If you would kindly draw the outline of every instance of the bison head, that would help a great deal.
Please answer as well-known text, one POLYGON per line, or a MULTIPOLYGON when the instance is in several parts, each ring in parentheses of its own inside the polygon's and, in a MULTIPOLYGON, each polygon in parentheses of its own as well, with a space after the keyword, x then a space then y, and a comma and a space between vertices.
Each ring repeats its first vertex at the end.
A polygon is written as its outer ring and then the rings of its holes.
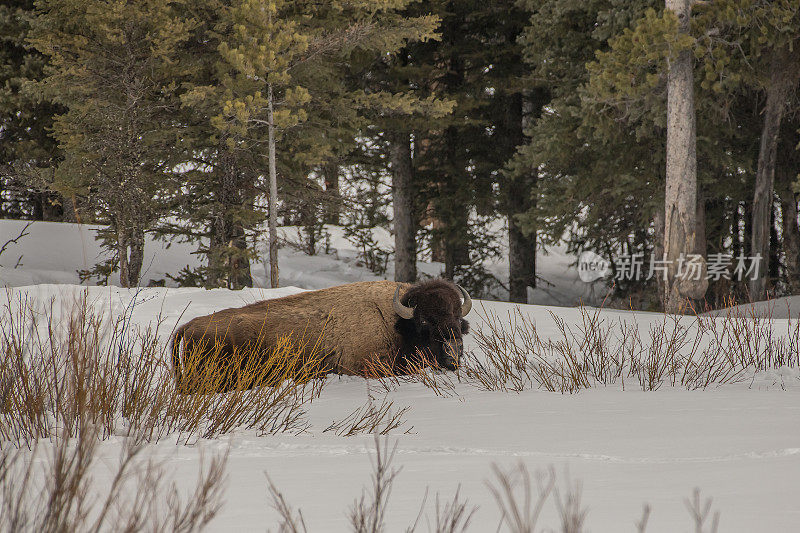
POLYGON ((454 371, 459 365, 463 350, 463 337, 468 331, 468 322, 462 318, 469 313, 472 303, 469 294, 461 287, 445 280, 433 280, 414 285, 400 299, 398 286, 394 296, 393 307, 398 317, 395 327, 402 338, 403 345, 397 366, 402 372, 405 362, 419 356, 432 356, 439 367, 454 371))

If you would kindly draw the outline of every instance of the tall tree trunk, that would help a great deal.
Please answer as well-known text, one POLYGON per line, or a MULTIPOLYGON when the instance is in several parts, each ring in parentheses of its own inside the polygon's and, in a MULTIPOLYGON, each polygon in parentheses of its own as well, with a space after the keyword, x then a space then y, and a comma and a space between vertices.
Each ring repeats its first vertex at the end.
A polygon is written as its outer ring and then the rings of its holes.
POLYGON ((63 221, 70 223, 80 223, 80 218, 78 214, 77 198, 75 194, 63 197, 63 221))
POLYGON ((33 217, 35 220, 48 221, 63 221, 63 216, 62 204, 63 200, 59 194, 50 192, 34 192, 32 196, 34 207, 33 217))
MULTIPOLYGON (((665 211, 665 235, 664 250, 668 268, 664 299, 664 308, 667 313, 684 312, 689 299, 702 299, 707 289, 706 263, 699 247, 697 217, 696 136, 692 54, 687 49, 673 59, 669 67, 668 80, 665 211), (680 264, 692 258, 696 262, 699 275, 696 270, 679 271, 680 264)), ((666 8, 672 10, 678 18, 680 32, 687 33, 689 28, 690 0, 666 0, 666 8)))
POLYGON ((417 279, 416 258, 417 247, 416 240, 416 227, 414 214, 413 167, 409 133, 400 131, 391 131, 387 133, 390 152, 390 160, 392 171, 392 191, 394 222, 395 252, 395 281, 402 282, 413 282, 417 279))
MULTIPOLYGON (((653 253, 653 257, 659 259, 664 257, 664 246, 665 222, 664 217, 665 213, 663 209, 657 209, 653 217, 654 236, 653 253)), ((663 296, 666 292, 666 285, 663 276, 659 275, 655 276, 658 294, 663 296)))
POLYGON ((277 183, 276 160, 276 152, 274 130, 273 101, 273 91, 271 82, 268 87, 268 141, 269 145, 268 150, 269 160, 268 164, 269 168, 269 196, 268 200, 269 218, 268 224, 269 236, 270 283, 272 288, 277 288, 279 284, 278 249, 277 222, 277 183))
POLYGON ((33 207, 32 214, 32 219, 38 221, 44 221, 44 208, 43 193, 34 192, 30 195, 30 199, 33 207))
POLYGON ((786 47, 775 51, 772 57, 769 85, 766 90, 766 102, 764 112, 764 120, 761 134, 752 213, 752 255, 761 257, 757 278, 749 282, 750 295, 753 300, 764 300, 767 295, 767 277, 769 270, 769 256, 770 224, 774 203, 774 183, 777 152, 781 122, 788 104, 800 79, 800 59, 797 51, 786 47))
POLYGON ((786 191, 781 197, 783 240, 783 249, 787 283, 790 294, 800 294, 800 228, 798 225, 798 206, 797 197, 790 191, 786 191))
POLYGON ((247 287, 252 287, 253 283, 248 254, 249 253, 245 229, 242 224, 237 222, 230 226, 231 236, 227 244, 231 252, 228 265, 229 276, 228 287, 237 290, 247 287))
POLYGON ((695 215, 696 225, 696 235, 695 252, 705 257, 707 256, 707 239, 706 235, 707 231, 706 220, 706 199, 701 190, 698 188, 696 200, 696 210, 695 215))
POLYGON ((461 141, 458 130, 454 127, 449 127, 444 131, 446 166, 452 174, 445 171, 444 181, 441 186, 442 195, 437 199, 438 211, 437 216, 443 223, 441 236, 444 250, 445 269, 444 274, 447 279, 454 280, 457 267, 469 264, 470 260, 469 253, 469 217, 471 206, 468 196, 464 194, 469 187, 470 178, 460 162, 461 141))
MULTIPOLYGON (((528 303, 528 287, 536 288, 536 231, 525 234, 520 227, 514 215, 510 215, 508 219, 509 235, 509 298, 511 302, 522 303, 528 303)), ((523 196, 530 195, 532 191, 520 191, 523 196)), ((520 206, 523 210, 526 206, 520 206)))
POLYGON ((120 277, 120 286, 128 288, 135 287, 139 285, 144 253, 144 245, 145 239, 143 230, 135 227, 117 228, 116 245, 118 260, 118 265, 120 277))
POLYGON ((328 224, 340 225, 340 222, 342 202, 339 185, 339 171, 340 169, 338 161, 330 161, 323 165, 322 170, 326 194, 325 216, 324 221, 328 224))
POLYGON ((732 254, 734 258, 738 257, 743 252, 741 230, 741 226, 743 219, 741 212, 743 209, 741 202, 736 202, 733 206, 733 211, 732 215, 733 219, 731 231, 732 245, 732 254))
POLYGON ((783 138, 779 150, 779 155, 775 170, 776 188, 780 201, 782 220, 782 245, 784 274, 790 294, 800 294, 800 227, 798 223, 798 198, 793 189, 797 177, 800 172, 800 152, 796 148, 800 136, 797 132, 797 124, 784 124, 784 131, 789 130, 783 138))
POLYGON ((771 213, 769 226, 770 230, 769 234, 768 277, 769 280, 778 280, 780 273, 780 245, 778 233, 776 225, 777 219, 777 214, 776 209, 773 209, 771 213))
POLYGON ((252 281, 245 229, 236 215, 242 204, 245 193, 239 170, 232 154, 222 155, 218 167, 221 181, 218 193, 217 209, 210 230, 210 241, 208 255, 208 269, 206 283, 206 288, 226 287, 232 289, 239 289, 252 286, 252 281))
MULTIPOLYGON (((505 193, 506 214, 509 234, 509 301, 520 303, 528 303, 528 288, 536 288, 536 258, 537 236, 535 231, 525 233, 517 220, 518 215, 527 213, 536 206, 533 194, 538 177, 535 169, 528 169, 525 174, 506 177, 507 189, 505 193)), ((546 91, 539 89, 524 95, 514 94, 509 96, 506 111, 505 127, 509 130, 506 136, 511 144, 505 148, 511 158, 517 147, 526 142, 524 133, 530 126, 532 121, 540 115, 542 106, 548 98, 546 91)))
POLYGON ((127 288, 131 288, 130 279, 130 271, 128 259, 127 232, 125 229, 117 228, 117 245, 118 264, 120 276, 120 285, 127 288))
POLYGON ((430 223, 432 232, 431 243, 431 261, 434 262, 446 263, 447 254, 444 237, 445 225, 437 213, 433 201, 428 203, 426 221, 430 223))
MULTIPOLYGON (((430 243, 431 261, 445 263, 446 252, 444 244, 443 234, 445 230, 445 225, 437 212, 436 199, 428 199, 420 214, 419 227, 431 228, 431 239, 430 243)), ((414 135, 414 179, 421 181, 427 179, 431 181, 429 175, 436 174, 428 162, 432 159, 429 154, 432 147, 432 138, 437 138, 442 135, 442 131, 416 131, 414 135)), ((439 196, 443 193, 441 183, 432 183, 437 189, 439 196)), ((432 86, 437 87, 440 83, 433 83, 432 86)))
POLYGON ((743 202, 743 229, 742 233, 743 241, 742 251, 745 257, 748 257, 752 255, 752 219, 753 221, 752 212, 752 202, 748 201, 743 202))
POLYGON ((129 232, 127 242, 127 246, 129 250, 128 265, 128 287, 135 287, 139 285, 144 255, 145 234, 143 230, 139 228, 132 228, 129 232))

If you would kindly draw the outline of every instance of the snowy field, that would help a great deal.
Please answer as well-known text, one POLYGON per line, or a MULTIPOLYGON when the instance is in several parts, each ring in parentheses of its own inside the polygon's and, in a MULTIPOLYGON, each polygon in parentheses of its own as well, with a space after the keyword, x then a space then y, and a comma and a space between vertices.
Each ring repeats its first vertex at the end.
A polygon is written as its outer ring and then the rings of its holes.
MULTIPOLYGON (((403 425, 389 434, 389 443, 398 445, 394 466, 400 469, 393 486, 387 514, 388 531, 402 531, 416 520, 427 490, 427 501, 418 529, 429 530, 427 519, 435 509, 435 495, 448 502, 459 487, 461 496, 477 508, 468 531, 496 531, 501 517, 488 483, 493 481, 492 464, 507 470, 522 462, 531 473, 554 468, 562 495, 571 484, 580 483, 582 505, 588 510, 584 530, 598 532, 635 531, 645 503, 652 508, 646 532, 695 531, 684 501, 696 487, 713 500, 712 509, 720 513, 719 532, 795 531, 800 520, 800 374, 794 366, 753 373, 736 382, 692 391, 666 385, 647 393, 631 383, 592 387, 571 395, 529 388, 519 392, 486 391, 451 374, 455 389, 443 398, 421 383, 403 383, 386 394, 396 408, 408 407, 403 425)), ((240 431, 183 446, 168 438, 146 446, 147 456, 165 461, 166 471, 188 492, 197 478, 201 457, 229 450, 224 507, 210 526, 211 531, 276 531, 277 515, 270 503, 267 475, 291 505, 301 509, 309 531, 348 531, 348 509, 370 483, 373 440, 369 434, 341 437, 322 430, 365 403, 370 392, 380 401, 383 389, 374 380, 329 376, 320 396, 308 406, 308 429, 300 434, 259 435, 254 431, 240 431)), ((37 223, 16 252, 20 259, 11 251, 1 259, 0 284, 8 287, 1 303, 24 296, 41 303, 54 298, 57 308, 68 307, 84 290, 96 310, 113 319, 129 312, 132 323, 144 328, 161 318, 160 336, 164 344, 175 325, 213 311, 316 288, 371 278, 339 241, 339 259, 329 256, 309 258, 287 248, 281 252, 282 279, 287 288, 233 291, 156 287, 137 290, 77 286, 74 270, 94 263, 97 252, 91 234, 78 227, 37 223)), ((487 330, 481 316, 491 312, 502 318, 518 307, 543 339, 559 337, 556 317, 577 328, 583 317, 578 309, 537 305, 520 306, 479 301, 469 318, 476 333, 487 330)), ((152 261, 145 260, 146 275, 155 280, 186 265, 193 246, 174 244, 166 251, 151 250, 152 261)), ((664 322, 664 315, 606 310, 600 315, 604 321, 634 323, 645 339, 652 325, 664 322)), ((117 434, 100 443, 101 465, 114 465, 125 438, 117 434)), ((552 498, 545 505, 537 530, 559 530, 558 511, 552 498)), ((97 466, 94 476, 99 490, 110 483, 111 472, 97 466)), ((793 320, 774 318, 775 335, 782 335, 799 317, 793 313, 793 320)), ((466 338, 465 349, 479 353, 475 333, 466 338)), ((4 220, 4 237, 12 232, 4 220)))

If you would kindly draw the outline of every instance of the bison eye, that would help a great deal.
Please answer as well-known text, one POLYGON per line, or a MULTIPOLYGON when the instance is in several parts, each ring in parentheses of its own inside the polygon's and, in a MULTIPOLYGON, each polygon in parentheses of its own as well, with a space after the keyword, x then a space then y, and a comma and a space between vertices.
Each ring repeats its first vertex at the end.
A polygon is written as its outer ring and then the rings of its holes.
POLYGON ((420 325, 423 327, 429 327, 430 325, 430 324, 426 319, 422 318, 420 318, 420 325))

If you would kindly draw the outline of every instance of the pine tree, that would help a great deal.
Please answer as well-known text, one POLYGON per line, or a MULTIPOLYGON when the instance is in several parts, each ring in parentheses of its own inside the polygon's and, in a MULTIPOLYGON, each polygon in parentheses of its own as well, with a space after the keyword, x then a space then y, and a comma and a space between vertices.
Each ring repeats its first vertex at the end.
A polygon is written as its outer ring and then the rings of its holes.
MULTIPOLYGON (((417 95, 452 103, 452 113, 429 114, 420 119, 391 125, 387 136, 391 144, 395 187, 395 205, 398 242, 396 248, 402 259, 397 261, 396 280, 411 280, 415 275, 411 256, 415 256, 418 239, 414 238, 417 228, 423 227, 432 260, 444 262, 443 276, 457 280, 476 292, 484 291, 489 283, 497 283, 483 267, 484 259, 500 251, 491 244, 494 236, 487 234, 486 223, 498 216, 498 198, 495 186, 500 178, 500 171, 516 149, 515 141, 507 142, 506 127, 496 118, 507 113, 521 90, 516 78, 525 68, 520 62, 515 38, 521 29, 523 20, 513 2, 492 3, 432 1, 418 4, 415 8, 433 13, 442 19, 440 40, 410 45, 387 74, 387 80, 399 89, 410 87, 417 95), (397 224, 402 213, 404 224, 397 224)), ((519 130, 521 123, 510 126, 519 130)))
MULTIPOLYGON (((646 253, 653 248, 644 229, 650 224, 661 203, 656 192, 663 183, 663 148, 658 151, 658 132, 621 128, 618 122, 591 108, 585 100, 594 96, 593 88, 583 89, 590 82, 590 71, 587 67, 597 55, 608 49, 610 39, 640 17, 651 2, 617 2, 606 0, 583 2, 568 0, 549 2, 533 0, 522 3, 530 14, 521 40, 523 57, 532 70, 525 87, 532 91, 544 91, 541 116, 533 120, 526 132, 529 139, 511 163, 512 173, 537 173, 535 199, 527 213, 515 217, 527 233, 537 232, 543 247, 557 243, 566 238, 568 250, 574 254, 589 249, 610 257, 621 247, 628 247, 630 252, 646 253)), ((625 291, 631 288, 618 286, 618 290, 625 291)))
POLYGON ((478 210, 485 212, 488 193, 496 182, 498 186, 498 211, 506 220, 508 231, 509 279, 509 299, 515 302, 528 303, 528 288, 536 288, 536 267, 537 231, 523 228, 519 219, 535 207, 538 171, 525 165, 518 165, 517 149, 528 142, 527 134, 533 124, 541 115, 543 107, 550 99, 550 91, 541 84, 530 79, 531 69, 523 60, 522 37, 529 13, 521 9, 518 2, 498 2, 487 5, 478 11, 475 25, 481 40, 485 42, 488 52, 484 60, 487 70, 485 83, 489 89, 484 97, 484 103, 478 110, 477 117, 490 128, 491 134, 485 142, 476 144, 476 148, 485 147, 483 151, 474 151, 473 159, 483 167, 477 202, 478 210))
POLYGON ((755 183, 752 218, 752 252, 763 259, 758 275, 750 284, 751 296, 755 299, 764 299, 767 295, 767 280, 770 267, 770 231, 774 202, 774 190, 777 153, 781 123, 789 108, 800 81, 800 55, 797 50, 800 45, 800 5, 797 1, 785 0, 753 6, 753 2, 733 2, 733 8, 739 8, 739 16, 749 18, 750 32, 754 35, 752 52, 768 75, 764 88, 766 94, 755 183))
POLYGON ((347 80, 355 71, 375 62, 375 58, 393 53, 409 40, 431 38, 438 21, 430 17, 409 18, 397 13, 407 2, 386 1, 378 2, 255 2, 211 3, 194 17, 201 21, 186 55, 200 58, 196 73, 183 100, 192 129, 193 154, 197 156, 188 175, 190 192, 184 209, 195 235, 209 237, 210 245, 201 250, 210 259, 204 274, 207 286, 223 285, 234 288, 250 285, 249 260, 253 252, 254 230, 265 214, 256 201, 266 190, 264 184, 268 158, 268 88, 272 86, 275 102, 275 126, 278 190, 286 206, 315 201, 308 198, 315 169, 342 155, 343 147, 353 146, 365 113, 402 109, 407 103, 389 93, 354 89, 347 80))
MULTIPOLYGON (((568 2, 530 3, 534 13, 526 35, 526 51, 537 79, 546 78, 554 96, 546 114, 533 126, 531 143, 523 152, 519 160, 540 170, 539 206, 526 221, 531 225, 537 224, 552 241, 570 229, 572 250, 588 247, 610 256, 622 252, 662 255, 660 244, 664 226, 662 197, 664 189, 667 59, 680 48, 693 50, 697 74, 694 87, 697 115, 698 196, 697 211, 699 248, 708 247, 708 253, 749 254, 753 222, 742 215, 752 212, 761 126, 752 111, 755 102, 762 101, 770 54, 765 52, 776 13, 782 13, 786 32, 791 33, 793 12, 784 2, 714 2, 696 6, 689 36, 676 40, 676 20, 665 15, 662 3, 568 2)), ((719 302, 743 289, 741 284, 723 279, 713 283, 712 299, 719 302)), ((636 290, 637 284, 623 281, 617 285, 617 292, 636 290)))
POLYGON ((181 97, 187 125, 188 170, 185 174, 187 189, 179 200, 193 236, 205 239, 200 250, 208 259, 201 275, 207 287, 223 286, 236 289, 253 285, 249 265, 254 249, 247 241, 254 239, 253 229, 265 217, 256 202, 264 182, 264 171, 268 166, 268 88, 274 85, 282 103, 274 114, 274 123, 277 129, 290 127, 305 119, 301 107, 308 99, 307 90, 292 85, 287 70, 292 60, 308 49, 308 37, 301 34, 296 24, 280 13, 286 2, 235 1, 230 3, 212 1, 191 13, 197 22, 181 60, 187 64, 195 63, 193 74, 185 83, 186 91, 181 97))
POLYGON ((162 0, 143 0, 139 2, 79 1, 45 0, 37 4, 36 18, 32 22, 30 42, 49 59, 45 77, 37 84, 43 95, 67 110, 55 118, 52 133, 65 155, 53 174, 50 187, 67 197, 83 196, 109 228, 100 234, 105 246, 115 252, 122 286, 135 286, 138 282, 143 260, 145 232, 151 229, 163 212, 159 200, 167 186, 174 163, 172 147, 179 142, 178 128, 170 113, 175 107, 175 49, 188 35, 189 22, 178 17, 173 3, 162 0))
POLYGON ((60 107, 28 90, 29 82, 42 79, 46 58, 26 41, 34 8, 34 0, 16 0, 4 3, 0 8, 0 217, 29 218, 44 220, 58 220, 63 217, 70 218, 71 210, 58 195, 37 187, 52 169, 59 157, 59 151, 55 141, 47 134, 52 125, 54 115, 62 111, 60 107))

